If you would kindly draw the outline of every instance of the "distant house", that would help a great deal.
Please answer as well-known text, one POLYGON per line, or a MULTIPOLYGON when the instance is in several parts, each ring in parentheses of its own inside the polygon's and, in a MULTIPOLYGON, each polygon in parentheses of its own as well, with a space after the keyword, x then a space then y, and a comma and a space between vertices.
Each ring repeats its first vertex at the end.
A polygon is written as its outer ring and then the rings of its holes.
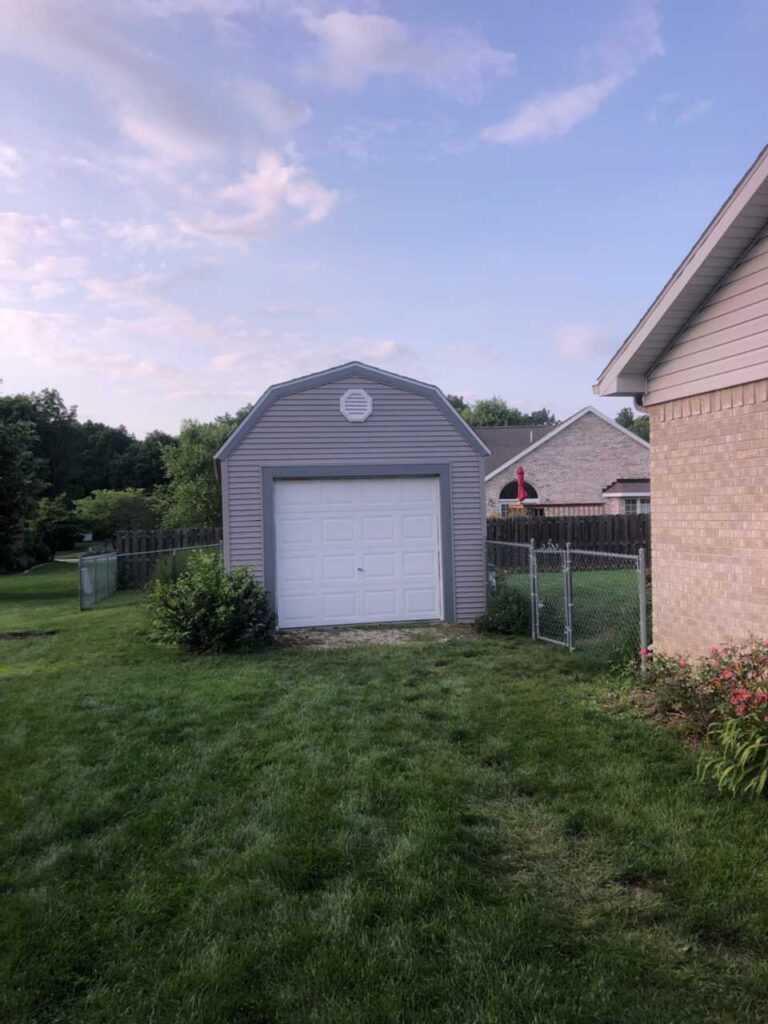
POLYGON ((486 462, 485 488, 487 512, 489 516, 504 516, 517 499, 517 468, 522 465, 525 473, 526 497, 548 514, 599 514, 605 512, 646 511, 650 495, 648 485, 650 450, 648 443, 592 407, 585 407, 555 427, 496 427, 476 428, 476 432, 492 453, 486 462), (632 483, 634 491, 606 493, 613 487, 625 482, 632 483), (642 507, 622 504, 631 498, 643 499, 642 507), (642 491, 637 481, 645 481, 646 487, 642 491))
POLYGON ((670 653, 704 653, 709 645, 754 634, 768 636, 768 230, 768 150, 766 146, 600 376, 594 390, 600 395, 632 395, 650 414, 652 443, 654 647, 670 653))
POLYGON ((626 478, 618 479, 603 490, 603 497, 606 514, 635 514, 650 513, 650 479, 646 477, 640 479, 626 478))

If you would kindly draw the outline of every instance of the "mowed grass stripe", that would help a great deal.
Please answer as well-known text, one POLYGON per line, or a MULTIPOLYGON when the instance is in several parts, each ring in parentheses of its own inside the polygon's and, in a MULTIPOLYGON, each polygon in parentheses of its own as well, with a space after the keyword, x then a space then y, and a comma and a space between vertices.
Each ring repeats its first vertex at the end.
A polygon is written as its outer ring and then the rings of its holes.
POLYGON ((0 628, 58 628, 57 636, 1 642, 0 654, 0 1019, 17 1022, 249 1022, 521 1022, 760 1021, 766 1019, 768 906, 764 805, 727 801, 694 781, 692 756, 661 730, 605 709, 606 683, 590 661, 542 645, 464 636, 343 650, 275 649, 263 655, 193 658, 149 644, 142 605, 122 600, 79 614, 74 569, 58 566, 0 581, 0 628))

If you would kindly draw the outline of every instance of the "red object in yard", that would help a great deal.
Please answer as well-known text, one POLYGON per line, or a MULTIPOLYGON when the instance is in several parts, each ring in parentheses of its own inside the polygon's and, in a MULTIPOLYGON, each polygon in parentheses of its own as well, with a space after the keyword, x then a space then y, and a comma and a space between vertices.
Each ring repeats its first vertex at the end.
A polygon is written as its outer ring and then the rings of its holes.
POLYGON ((517 481, 517 500, 522 503, 526 498, 525 479, 524 468, 519 465, 516 471, 517 481))

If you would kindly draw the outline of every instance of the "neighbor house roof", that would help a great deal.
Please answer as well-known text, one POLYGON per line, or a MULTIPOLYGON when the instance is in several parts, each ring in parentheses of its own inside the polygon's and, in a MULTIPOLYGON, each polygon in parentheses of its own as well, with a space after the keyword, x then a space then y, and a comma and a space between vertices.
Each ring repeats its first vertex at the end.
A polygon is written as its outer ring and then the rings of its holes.
POLYGON ((650 485, 651 483, 649 478, 619 478, 603 489, 602 496, 615 497, 644 497, 650 495, 650 485))
POLYGON ((229 457, 269 408, 281 397, 342 380, 352 376, 391 385, 410 392, 422 395, 430 400, 438 410, 481 456, 489 455, 489 449, 452 406, 438 387, 356 361, 351 362, 270 386, 262 395, 245 418, 227 439, 214 456, 217 463, 229 457))
POLYGON ((486 474, 486 480, 491 479, 514 464, 518 463, 532 452, 545 444, 588 414, 592 414, 616 430, 626 435, 647 449, 651 446, 636 434, 621 426, 604 414, 591 406, 586 406, 555 427, 521 451, 486 474))
POLYGON ((553 424, 544 426, 506 426, 474 427, 475 432, 490 450, 490 454, 486 461, 486 474, 491 473, 499 466, 505 463, 527 448, 534 442, 554 430, 553 424))
POLYGON ((646 389, 646 376, 669 345, 735 262, 753 242, 768 218, 768 145, 762 151, 671 277, 650 307, 599 376, 593 390, 600 395, 642 395, 646 389))

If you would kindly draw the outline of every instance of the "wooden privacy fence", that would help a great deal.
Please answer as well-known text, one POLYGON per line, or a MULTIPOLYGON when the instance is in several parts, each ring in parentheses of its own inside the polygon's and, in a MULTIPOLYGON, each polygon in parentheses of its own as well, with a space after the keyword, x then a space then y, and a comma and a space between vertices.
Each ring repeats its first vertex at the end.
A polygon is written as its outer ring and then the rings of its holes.
POLYGON ((220 545, 222 540, 222 529, 214 527, 200 527, 198 528, 118 531, 115 536, 115 550, 118 556, 118 589, 127 589, 145 586, 152 578, 158 562, 164 554, 187 549, 202 548, 220 545))
POLYGON ((537 549, 551 545, 561 548, 570 543, 574 548, 630 555, 636 555, 640 548, 645 548, 648 565, 651 557, 649 514, 550 517, 518 515, 503 519, 488 519, 487 524, 487 540, 526 544, 533 540, 537 549))

